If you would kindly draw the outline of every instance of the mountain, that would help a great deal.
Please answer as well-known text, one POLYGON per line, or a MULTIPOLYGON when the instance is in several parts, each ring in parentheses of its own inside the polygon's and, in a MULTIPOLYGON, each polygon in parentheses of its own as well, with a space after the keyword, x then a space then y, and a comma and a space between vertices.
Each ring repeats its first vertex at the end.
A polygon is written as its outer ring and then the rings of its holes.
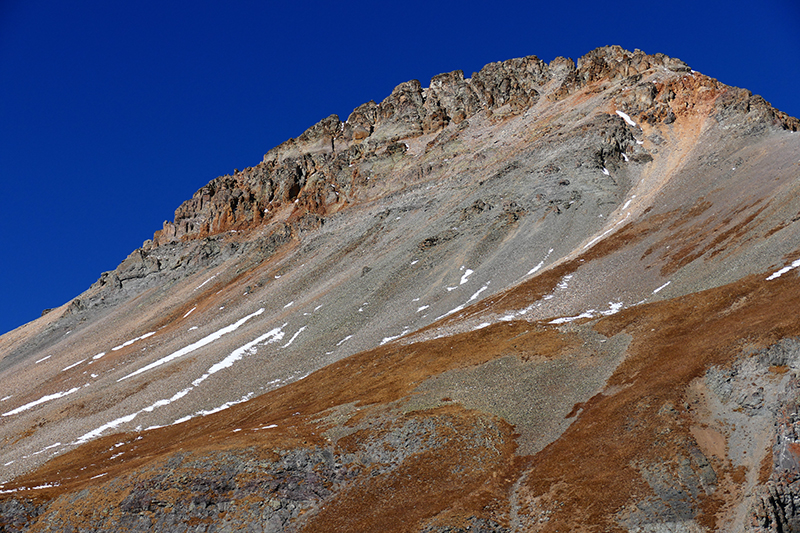
POLYGON ((548 64, 533 56, 492 63, 467 78, 459 71, 438 75, 425 88, 416 80, 399 84, 383 102, 362 104, 343 122, 334 114, 265 154, 263 162, 209 182, 176 210, 175 218, 77 298, 0 338, 0 531, 688 531, 800 531, 800 391, 800 324, 794 312, 800 299, 800 190, 800 123, 746 90, 727 86, 671 57, 604 46, 575 61, 559 57, 548 64))

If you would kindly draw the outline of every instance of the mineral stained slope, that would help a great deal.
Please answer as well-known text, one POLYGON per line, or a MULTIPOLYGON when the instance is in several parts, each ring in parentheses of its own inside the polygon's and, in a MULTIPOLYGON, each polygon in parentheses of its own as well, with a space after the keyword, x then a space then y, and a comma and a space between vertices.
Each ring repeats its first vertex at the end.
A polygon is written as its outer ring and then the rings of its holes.
POLYGON ((361 105, 343 122, 334 115, 268 152, 260 164, 213 180, 177 209, 174 219, 75 300, 0 338, 0 531, 800 531, 800 459, 798 371, 800 367, 800 281, 794 269, 800 266, 800 123, 748 91, 724 85, 667 56, 605 46, 576 61, 559 57, 548 64, 533 56, 490 64, 468 79, 459 71, 437 75, 426 89, 416 80, 401 84, 385 100, 361 105))

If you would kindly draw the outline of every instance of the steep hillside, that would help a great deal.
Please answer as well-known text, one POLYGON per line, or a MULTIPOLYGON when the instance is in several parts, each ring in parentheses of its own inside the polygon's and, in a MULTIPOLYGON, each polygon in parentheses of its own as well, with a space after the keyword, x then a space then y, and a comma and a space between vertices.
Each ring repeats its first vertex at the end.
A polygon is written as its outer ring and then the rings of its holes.
POLYGON ((793 312, 800 294, 795 268, 800 265, 800 123, 750 93, 708 78, 677 59, 607 46, 574 61, 560 57, 548 64, 533 56, 490 64, 468 79, 459 71, 436 76, 425 89, 416 80, 399 85, 385 101, 361 105, 343 122, 334 115, 268 152, 260 164, 213 180, 177 209, 173 220, 75 300, 0 338, 0 531, 220 531, 246 528, 253 531, 800 531, 798 419, 799 322, 793 312))

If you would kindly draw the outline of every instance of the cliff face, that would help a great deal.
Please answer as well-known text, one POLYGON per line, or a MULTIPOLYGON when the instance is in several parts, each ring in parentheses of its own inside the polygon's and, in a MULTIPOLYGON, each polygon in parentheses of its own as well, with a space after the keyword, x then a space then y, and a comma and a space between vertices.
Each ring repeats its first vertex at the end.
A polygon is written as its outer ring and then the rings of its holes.
POLYGON ((547 64, 532 56, 488 65, 468 79, 459 71, 437 75, 426 89, 416 80, 400 84, 384 101, 362 104, 343 123, 335 114, 268 152, 256 166, 212 180, 178 208, 173 221, 75 300, 0 338, 0 440, 0 531, 209 531, 243 529, 258 531, 791 531, 798 528, 799 451, 797 433, 800 323, 791 311, 798 305, 800 123, 752 94, 708 78, 674 58, 606 46, 577 60, 558 58, 547 64))

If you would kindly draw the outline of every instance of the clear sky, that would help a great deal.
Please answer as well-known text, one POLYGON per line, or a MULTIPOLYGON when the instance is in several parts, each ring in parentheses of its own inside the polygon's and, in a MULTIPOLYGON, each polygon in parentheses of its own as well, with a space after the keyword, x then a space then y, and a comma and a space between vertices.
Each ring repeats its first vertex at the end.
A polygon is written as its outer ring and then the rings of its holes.
POLYGON ((548 62, 558 55, 576 58, 599 46, 610 44, 678 57, 695 69, 728 84, 748 88, 791 115, 800 117, 800 4, 797 0, 629 2, 566 1, 558 2, 438 2, 434 0, 397 2, 150 1, 118 2, 103 0, 0 0, 0 183, 2 187, 0 262, 0 334, 38 317, 43 309, 67 303, 138 247, 173 216, 175 208, 211 179, 260 162, 264 152, 334 112, 344 119, 360 103, 383 100, 398 83, 417 78, 425 85, 438 73, 461 69, 468 76, 489 62, 534 54, 548 62))

